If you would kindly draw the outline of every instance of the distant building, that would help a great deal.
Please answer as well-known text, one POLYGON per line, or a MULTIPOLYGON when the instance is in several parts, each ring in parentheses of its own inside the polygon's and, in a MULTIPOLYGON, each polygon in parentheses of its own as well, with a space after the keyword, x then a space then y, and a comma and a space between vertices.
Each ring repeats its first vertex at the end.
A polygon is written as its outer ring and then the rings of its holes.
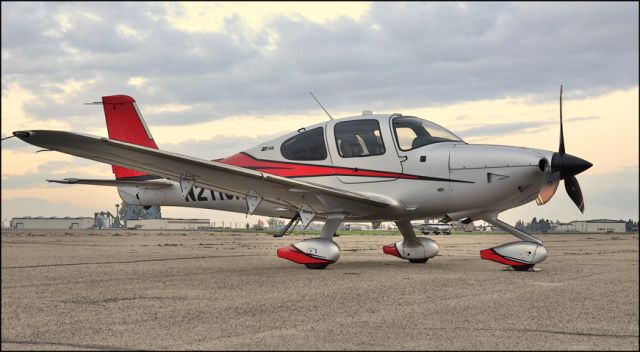
POLYGON ((159 219, 151 219, 127 220, 127 228, 132 229, 155 230, 190 230, 207 229, 211 227, 210 220, 208 219, 184 219, 163 218, 159 219))
POLYGON ((357 223, 352 223, 348 224, 344 224, 344 230, 353 231, 357 231, 368 230, 371 228, 367 225, 369 224, 357 223))
POLYGON ((11 219, 10 227, 16 229, 90 229, 94 224, 94 219, 90 217, 60 217, 62 218, 55 217, 29 217, 19 217, 11 219))
POLYGON ((622 233, 626 232, 626 222, 621 220, 597 219, 596 220, 576 221, 572 222, 576 232, 589 232, 612 233, 622 233))
POLYGON ((264 222, 260 219, 258 219, 257 223, 253 225, 253 229, 258 230, 263 230, 264 228, 264 222))
POLYGON ((575 229, 575 225, 572 221, 572 223, 551 223, 551 232, 577 232, 576 227, 575 229))

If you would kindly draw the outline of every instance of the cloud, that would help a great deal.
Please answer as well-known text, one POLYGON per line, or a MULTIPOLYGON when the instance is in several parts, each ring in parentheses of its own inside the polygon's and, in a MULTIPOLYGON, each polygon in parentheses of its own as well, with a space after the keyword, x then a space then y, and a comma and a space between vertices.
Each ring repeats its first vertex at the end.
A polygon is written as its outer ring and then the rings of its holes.
POLYGON ((556 193, 550 202, 542 206, 538 206, 533 202, 523 206, 506 211, 500 217, 513 224, 519 219, 529 221, 535 216, 554 220, 558 219, 563 222, 568 222, 574 220, 584 220, 597 218, 620 219, 638 219, 639 176, 638 171, 638 165, 636 164, 621 171, 604 174, 592 174, 588 171, 577 176, 581 187, 585 203, 585 213, 581 214, 565 192, 564 185, 560 185, 556 193))
POLYGON ((68 185, 64 185, 53 183, 49 183, 45 180, 52 179, 61 179, 69 177, 78 178, 86 178, 113 179, 110 166, 86 159, 73 158, 73 159, 61 161, 59 160, 46 162, 37 166, 33 169, 25 173, 17 175, 15 174, 3 175, 2 186, 3 190, 29 189, 46 187, 50 188, 61 187, 69 187, 68 185))
POLYGON ((357 18, 340 16, 326 18, 320 23, 301 16, 275 15, 263 22, 263 31, 253 31, 241 16, 225 17, 220 31, 187 32, 171 25, 170 14, 176 8, 153 3, 2 3, 3 56, 2 61, 3 91, 7 81, 18 84, 39 98, 26 107, 27 114, 42 119, 58 119, 68 121, 79 128, 90 128, 92 112, 80 104, 110 94, 129 94, 149 106, 172 104, 190 106, 191 110, 164 114, 155 122, 168 125, 202 122, 240 114, 308 113, 316 108, 306 93, 312 89, 331 110, 394 109, 512 96, 550 97, 560 83, 574 90, 574 96, 592 96, 613 89, 625 89, 638 84, 638 5, 633 3, 468 3, 374 3, 357 18), (66 93, 63 100, 52 98, 60 93, 55 82, 86 82, 82 90, 66 93), (144 84, 129 85, 131 77, 144 77, 144 84), (267 36, 267 31, 278 37, 275 43, 267 36))
MULTIPOLYGON (((67 204, 63 206, 57 201, 52 201, 36 197, 18 197, 8 199, 2 198, 2 212, 3 219, 11 220, 12 217, 31 216, 43 216, 48 217, 53 216, 62 217, 69 216, 73 217, 80 216, 93 216, 84 206, 71 205, 67 204)), ((7 221, 5 225, 9 226, 9 221, 7 221)))
MULTIPOLYGON (((551 126, 559 126, 559 121, 531 121, 515 122, 495 124, 489 124, 462 130, 457 133, 461 138, 469 138, 508 135, 525 132, 530 133, 534 133, 546 129, 551 126)), ((567 124, 598 119, 598 116, 586 116, 584 117, 576 117, 565 119, 562 124, 567 124)))
POLYGON ((216 136, 215 138, 206 140, 189 140, 178 143, 164 143, 163 148, 170 151, 180 153, 185 155, 198 157, 209 160, 228 157, 237 153, 255 146, 277 137, 276 134, 267 134, 253 137, 246 136, 242 137, 232 136, 234 137, 216 136))
MULTIPOLYGON (((227 156, 289 130, 327 119, 307 93, 310 89, 334 116, 354 115, 363 110, 401 112, 432 109, 436 121, 467 138, 484 138, 491 142, 550 148, 557 147, 557 133, 535 133, 547 129, 557 129, 557 93, 559 84, 565 84, 566 110, 566 124, 585 124, 564 133, 571 151, 594 162, 592 186, 607 179, 603 174, 637 159, 638 3, 414 3, 376 2, 364 5, 357 16, 343 16, 332 9, 320 20, 307 13, 272 12, 256 21, 252 13, 224 12, 215 24, 193 31, 174 21, 194 15, 180 3, 108 3, 2 2, 1 22, 2 50, 2 136, 16 129, 35 128, 68 130, 106 135, 102 107, 82 105, 115 93, 134 96, 161 148, 208 159, 227 156), (507 112, 509 99, 521 103, 519 108, 507 112), (448 122, 435 112, 451 112, 448 122), (615 132, 606 130, 610 125, 622 129, 615 132), (611 92, 619 92, 620 98, 612 99, 611 92)), ((62 169, 73 173, 62 177, 98 175, 88 163, 99 165, 110 178, 109 167, 73 158, 72 163, 51 163, 17 179, 3 178, 3 190, 16 197, 16 189, 32 195, 43 191, 42 182, 62 169)), ((15 140, 2 141, 3 153, 34 151, 33 147, 15 140)), ((51 198, 66 199, 64 188, 53 186, 51 198)), ((599 192, 606 205, 606 195, 619 195, 623 188, 599 192)), ((637 211, 637 198, 619 207, 637 211)), ((14 167, 3 160, 3 172, 14 167)), ((8 205, 28 207, 27 203, 12 203, 8 205)))
POLYGON ((482 136, 491 136, 502 135, 520 132, 520 131, 537 127, 539 127, 546 124, 542 122, 514 122, 512 123, 507 123, 486 125, 467 129, 465 130, 459 131, 459 136, 464 138, 482 136))

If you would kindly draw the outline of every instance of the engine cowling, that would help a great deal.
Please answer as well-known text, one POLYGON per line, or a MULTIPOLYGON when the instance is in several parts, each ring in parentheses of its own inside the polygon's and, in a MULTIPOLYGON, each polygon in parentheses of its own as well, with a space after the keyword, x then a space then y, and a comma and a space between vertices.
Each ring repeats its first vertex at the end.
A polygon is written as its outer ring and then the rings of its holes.
POLYGON ((417 262, 415 263, 425 262, 429 259, 435 257, 439 251, 439 247, 436 242, 428 238, 422 237, 417 238, 419 245, 409 246, 405 245, 405 241, 402 241, 388 245, 383 247, 383 252, 401 258, 409 260, 411 262, 417 262))

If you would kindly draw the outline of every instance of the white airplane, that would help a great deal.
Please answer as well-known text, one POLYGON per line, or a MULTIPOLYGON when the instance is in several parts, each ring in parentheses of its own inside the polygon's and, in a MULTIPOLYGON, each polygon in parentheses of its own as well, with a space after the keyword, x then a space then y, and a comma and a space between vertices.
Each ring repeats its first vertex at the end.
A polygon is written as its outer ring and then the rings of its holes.
POLYGON ((15 131, 13 135, 36 146, 112 165, 116 180, 73 179, 49 180, 61 183, 115 186, 124 202, 145 206, 179 206, 204 208, 292 219, 289 225, 298 219, 305 227, 313 220, 325 220, 320 236, 277 249, 278 256, 312 268, 325 268, 339 259, 341 249, 332 239, 342 221, 371 221, 376 229, 382 221, 394 221, 404 240, 383 247, 384 252, 415 263, 423 263, 437 255, 439 247, 432 239, 416 236, 410 221, 428 218, 442 218, 441 222, 464 219, 466 223, 476 220, 483 220, 516 236, 521 240, 481 251, 481 258, 498 262, 525 271, 546 259, 548 253, 540 240, 498 219, 499 212, 536 200, 539 205, 547 203, 553 196, 561 179, 573 202, 584 212, 583 196, 575 176, 593 165, 589 162, 565 153, 562 125, 562 87, 560 101, 560 148, 558 152, 509 146, 468 144, 447 129, 425 119, 397 114, 374 114, 366 110, 362 115, 326 121, 298 130, 223 159, 207 160, 159 150, 133 98, 124 95, 106 96, 102 98, 109 138, 63 131, 41 130, 15 131))

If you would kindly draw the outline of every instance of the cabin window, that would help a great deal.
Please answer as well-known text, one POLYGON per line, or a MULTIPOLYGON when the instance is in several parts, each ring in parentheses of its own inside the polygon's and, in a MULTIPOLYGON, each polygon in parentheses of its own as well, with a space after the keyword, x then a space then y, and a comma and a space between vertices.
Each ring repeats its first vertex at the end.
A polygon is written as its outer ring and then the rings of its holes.
POLYGON ((288 139, 281 145, 281 153, 283 157, 289 160, 302 160, 306 161, 311 160, 325 160, 327 157, 327 153, 323 130, 322 126, 317 128, 303 132, 288 139))
POLYGON ((429 121, 414 117, 398 117, 393 120, 393 126, 399 148, 403 151, 412 150, 429 144, 441 142, 464 142, 458 137, 446 129, 436 124, 429 121))
POLYGON ((377 120, 354 120, 352 121, 340 122, 335 125, 334 131, 336 140, 336 144, 340 155, 345 158, 352 157, 364 157, 368 156, 381 155, 385 153, 385 147, 381 135, 379 124, 377 120))

